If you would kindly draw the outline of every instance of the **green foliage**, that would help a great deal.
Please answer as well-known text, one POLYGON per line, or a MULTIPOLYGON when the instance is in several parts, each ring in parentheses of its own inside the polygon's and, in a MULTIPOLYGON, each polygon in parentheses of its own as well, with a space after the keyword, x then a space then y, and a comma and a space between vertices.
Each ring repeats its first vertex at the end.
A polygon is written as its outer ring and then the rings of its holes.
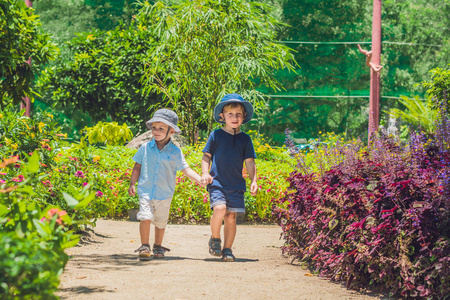
POLYGON ((84 129, 86 132, 86 137, 90 144, 102 143, 103 144, 115 146, 123 145, 132 139, 133 135, 130 129, 125 123, 121 127, 117 122, 103 123, 105 122, 100 122, 93 127, 87 127, 84 129))
POLYGON ((405 96, 402 96, 400 102, 406 109, 402 110, 394 108, 389 112, 391 116, 404 120, 411 125, 417 130, 422 130, 428 133, 428 134, 432 134, 436 129, 437 123, 439 116, 439 111, 433 107, 433 101, 431 97, 426 100, 425 102, 419 99, 419 97, 409 98, 405 96))
POLYGON ((58 60, 68 63, 72 58, 74 53, 69 50, 65 44, 65 42, 75 38, 77 33, 88 32, 95 29, 106 30, 112 30, 121 23, 129 25, 132 19, 132 15, 136 13, 138 9, 136 5, 132 4, 135 1, 129 0, 88 1, 82 0, 72 0, 68 1, 62 0, 41 0, 32 2, 35 13, 39 15, 44 30, 52 35, 52 40, 57 43, 61 50, 61 55, 58 60))
POLYGON ((450 65, 449 63, 446 69, 436 68, 430 71, 431 77, 432 82, 426 82, 428 81, 423 82, 423 86, 428 89, 427 93, 431 96, 435 98, 433 100, 436 108, 442 108, 442 104, 444 104, 448 110, 450 108, 449 103, 450 99, 449 95, 450 93, 450 65))
POLYGON ((96 12, 94 19, 95 24, 97 29, 104 30, 112 30, 117 26, 122 23, 126 24, 130 24, 132 19, 133 15, 138 12, 138 7, 135 0, 86 0, 84 1, 88 6, 92 6, 96 12))
MULTIPOLYGON (((64 42, 65 42, 76 37, 76 33, 89 31, 97 25, 94 22, 96 11, 94 7, 86 5, 84 0, 73 0, 69 1, 61 0, 40 0, 32 2, 35 13, 39 16, 44 30, 52 35, 52 40, 56 42, 58 46, 64 48, 64 42)), ((61 49, 65 60, 70 60, 64 49, 61 49)))
POLYGON ((257 110, 264 106, 261 94, 254 89, 262 84, 277 92, 281 87, 273 76, 275 71, 279 69, 293 70, 293 56, 288 48, 276 42, 276 29, 284 25, 271 16, 272 7, 262 3, 231 0, 222 1, 212 0, 197 0, 195 1, 183 1, 171 7, 159 2, 152 5, 148 2, 144 2, 138 18, 157 42, 154 49, 148 55, 146 73, 144 79, 147 85, 145 90, 164 94, 164 102, 157 106, 170 106, 179 114, 181 125, 189 140, 193 145, 195 132, 201 124, 210 133, 213 123, 212 110, 224 94, 231 92, 241 93, 245 99, 252 101, 257 110))
POLYGON ((53 160, 57 153, 62 139, 65 135, 60 133, 56 123, 53 119, 53 115, 49 114, 36 114, 33 119, 23 116, 23 111, 15 110, 12 105, 8 105, 5 109, 0 111, 0 144, 3 144, 0 148, 0 157, 8 157, 11 155, 20 155, 20 157, 25 157, 30 153, 37 151, 43 164, 49 166, 53 164, 53 160))
POLYGON ((41 25, 37 16, 33 14, 33 10, 26 7, 24 1, 18 0, 0 0, 0 46, 0 83, 0 108, 2 108, 11 101, 16 104, 20 103, 23 97, 28 96, 32 99, 34 90, 31 87, 31 83, 34 73, 28 64, 24 63, 30 59, 35 65, 43 64, 54 58, 57 52, 56 46, 51 42, 49 35, 42 33, 40 29, 41 25))
POLYGON ((46 102, 52 103, 55 108, 63 110, 69 117, 80 110, 89 114, 93 122, 106 121, 114 121, 119 123, 136 124, 143 124, 142 120, 148 120, 151 116, 146 110, 151 104, 158 101, 158 97, 154 98, 150 95, 142 95, 143 84, 139 81, 144 74, 144 62, 153 40, 147 31, 134 22, 129 27, 121 26, 111 31, 105 32, 98 30, 80 34, 68 44, 69 49, 75 53, 74 58, 68 62, 62 61, 57 65, 44 70, 37 84, 46 102))
POLYGON ((42 209, 34 199, 38 195, 33 189, 45 176, 40 173, 39 155, 35 152, 28 159, 27 163, 20 162, 20 176, 17 170, 18 156, 5 159, 0 164, 0 168, 2 177, 0 187, 0 267, 0 293, 3 299, 56 299, 55 293, 59 284, 59 277, 62 273, 69 256, 63 250, 77 244, 79 238, 68 229, 72 222, 68 214, 57 207, 51 206, 42 209))

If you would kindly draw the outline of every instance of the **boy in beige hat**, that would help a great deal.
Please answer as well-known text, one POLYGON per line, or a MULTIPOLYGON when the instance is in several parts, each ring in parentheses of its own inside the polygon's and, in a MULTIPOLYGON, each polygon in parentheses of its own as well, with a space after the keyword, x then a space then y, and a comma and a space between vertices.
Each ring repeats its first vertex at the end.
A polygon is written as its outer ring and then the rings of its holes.
POLYGON ((181 130, 177 127, 178 117, 176 113, 168 109, 160 109, 154 113, 153 118, 146 122, 147 127, 151 130, 154 138, 140 147, 133 158, 135 162, 131 177, 128 193, 133 197, 136 193, 136 182, 138 182, 137 193, 139 195, 140 209, 137 215, 137 219, 140 220, 140 236, 142 245, 134 252, 139 252, 139 260, 150 260, 151 256, 151 250, 149 242, 150 225, 153 221, 155 228, 155 241, 153 247, 153 258, 157 259, 164 258, 164 253, 171 250, 162 246, 162 242, 169 215, 171 201, 174 193, 176 177, 176 172, 181 171, 190 179, 201 185, 201 177, 189 167, 180 148, 172 143, 171 138, 172 134, 180 134, 181 130))

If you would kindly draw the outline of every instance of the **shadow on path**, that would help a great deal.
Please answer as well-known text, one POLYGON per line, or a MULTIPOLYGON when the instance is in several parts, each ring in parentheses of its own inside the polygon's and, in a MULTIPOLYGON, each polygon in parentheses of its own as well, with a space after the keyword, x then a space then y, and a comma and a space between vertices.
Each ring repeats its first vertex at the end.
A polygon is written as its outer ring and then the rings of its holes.
MULTIPOLYGON (((76 255, 70 260, 74 263, 78 265, 78 268, 92 269, 93 270, 107 271, 124 269, 124 267, 131 266, 145 266, 147 261, 139 261, 139 260, 136 254, 123 254, 105 255, 91 254, 89 255, 76 255)), ((178 256, 167 256, 163 259, 151 259, 152 263, 162 263, 166 261, 190 260, 194 261, 217 262, 221 262, 221 258, 193 258, 178 256)), ((236 258, 235 262, 239 263, 252 262, 257 262, 260 260, 258 259, 236 258)))
POLYGON ((91 229, 89 229, 85 231, 77 232, 76 234, 80 235, 80 240, 78 244, 74 247, 80 247, 91 244, 97 244, 104 243, 104 241, 101 241, 100 238, 107 239, 109 239, 113 237, 97 233, 91 229))
POLYGON ((65 288, 59 289, 59 291, 65 293, 69 293, 69 296, 60 296, 60 299, 69 299, 73 298, 73 295, 87 294, 100 293, 115 293, 115 291, 113 290, 107 289, 103 287, 94 287, 80 286, 76 286, 78 287, 65 288))

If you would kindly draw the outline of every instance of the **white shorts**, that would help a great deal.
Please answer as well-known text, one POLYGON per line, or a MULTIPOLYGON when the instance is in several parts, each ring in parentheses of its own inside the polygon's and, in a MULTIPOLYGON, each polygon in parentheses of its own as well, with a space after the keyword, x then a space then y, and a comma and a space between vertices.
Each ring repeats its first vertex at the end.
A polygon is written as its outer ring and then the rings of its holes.
POLYGON ((170 206, 172 198, 167 199, 163 200, 148 200, 150 199, 140 197, 139 199, 140 205, 140 209, 137 215, 137 219, 142 221, 143 220, 151 220, 156 227, 162 229, 166 227, 168 221, 170 210, 170 206))

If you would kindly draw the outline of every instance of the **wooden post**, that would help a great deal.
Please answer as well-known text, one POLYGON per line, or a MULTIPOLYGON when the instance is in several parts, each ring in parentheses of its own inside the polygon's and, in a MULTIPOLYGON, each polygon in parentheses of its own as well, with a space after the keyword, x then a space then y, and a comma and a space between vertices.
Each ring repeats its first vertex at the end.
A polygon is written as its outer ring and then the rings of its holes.
MULTIPOLYGON (((380 90, 380 73, 371 68, 370 94, 369 111, 369 143, 371 139, 371 135, 378 131, 379 123, 380 90)), ((372 58, 371 62, 376 65, 380 65, 381 61, 381 0, 373 0, 373 11, 372 34, 372 58)))
MULTIPOLYGON (((26 95, 23 99, 22 103, 20 105, 20 109, 24 109, 25 107, 25 114, 23 115, 30 117, 31 107, 31 102, 29 97, 27 96, 26 95)), ((25 3, 27 7, 32 7, 32 1, 30 0, 25 0, 25 3)), ((27 65, 28 63, 31 69, 31 60, 30 58, 27 62, 27 65)), ((30 84, 29 82, 28 84, 30 84)))

